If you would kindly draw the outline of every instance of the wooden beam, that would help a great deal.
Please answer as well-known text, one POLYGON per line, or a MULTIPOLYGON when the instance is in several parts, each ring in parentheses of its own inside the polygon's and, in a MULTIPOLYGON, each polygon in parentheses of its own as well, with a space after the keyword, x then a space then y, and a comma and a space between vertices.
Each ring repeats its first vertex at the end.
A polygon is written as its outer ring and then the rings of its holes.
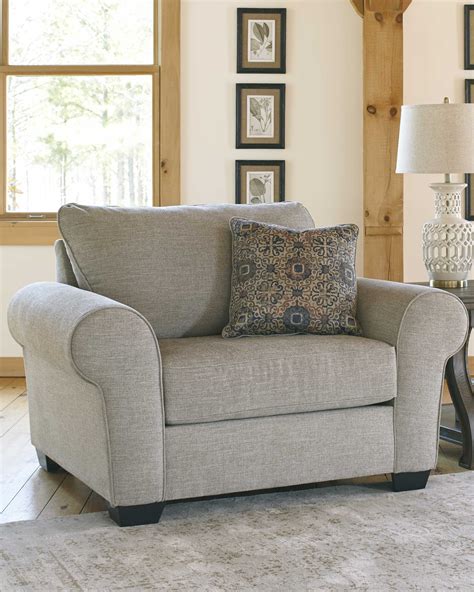
POLYGON ((363 29, 364 49, 364 219, 365 223, 364 254, 364 276, 399 281, 403 281, 403 176, 395 174, 401 104, 403 100, 403 13, 412 0, 365 0, 363 29))
POLYGON ((403 227, 394 227, 396 226, 388 227, 377 227, 365 226, 365 236, 379 236, 383 235, 394 236, 403 236, 403 227))
POLYGON ((387 10, 388 11, 398 11, 403 13, 412 1, 413 0, 365 0, 365 9, 367 6, 369 10, 374 12, 387 10))
MULTIPOLYGON (((393 10, 398 10, 402 12, 405 10, 412 1, 413 0, 368 0, 369 6, 372 11, 393 10)), ((365 7, 365 0, 349 0, 355 11, 362 17, 364 17, 365 7)))
POLYGON ((352 5, 357 14, 359 14, 362 18, 364 15, 364 0, 349 0, 352 5))
POLYGON ((160 81, 160 206, 180 204, 180 4, 180 0, 161 0, 161 58, 160 81))

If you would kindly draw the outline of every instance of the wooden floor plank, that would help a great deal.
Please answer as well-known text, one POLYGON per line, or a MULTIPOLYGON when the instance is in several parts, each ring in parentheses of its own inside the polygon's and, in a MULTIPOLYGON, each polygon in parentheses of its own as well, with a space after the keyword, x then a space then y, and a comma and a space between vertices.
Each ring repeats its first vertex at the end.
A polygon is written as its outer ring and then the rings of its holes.
POLYGON ((450 443, 446 441, 440 440, 437 466, 435 470, 435 474, 443 474, 463 472, 469 470, 459 466, 459 461, 462 451, 460 446, 450 443))
POLYGON ((451 397, 446 380, 445 379, 443 387, 442 404, 452 404, 452 400, 451 397))
POLYGON ((106 510, 106 503, 105 499, 93 491, 92 491, 83 508, 81 512, 82 514, 86 513, 90 513, 104 511, 106 510))
POLYGON ((20 420, 27 415, 28 409, 27 394, 21 394, 0 412, 0 439, 20 420))
POLYGON ((18 378, 12 378, 8 379, 1 379, 0 386, 0 411, 2 411, 16 399, 21 395, 25 393, 26 389, 25 383, 24 379, 18 378))
POLYGON ((26 381, 24 377, 23 378, 9 377, 0 377, 0 392, 6 388, 10 387, 13 384, 22 384, 26 389, 26 381))
POLYGON ((333 481, 322 482, 318 483, 318 487, 326 487, 344 485, 358 485, 380 483, 385 483, 392 479, 385 474, 356 478, 348 479, 341 479, 333 481))
POLYGON ((42 519, 80 514, 86 503, 92 490, 74 476, 68 474, 47 504, 37 518, 42 519))
POLYGON ((366 477, 353 478, 353 479, 338 480, 336 484, 360 484, 377 483, 381 483, 386 482, 390 480, 391 482, 391 477, 389 478, 386 473, 385 474, 377 475, 366 477))
POLYGON ((0 523, 3 523, 22 520, 32 520, 37 518, 51 499, 66 477, 67 472, 53 473, 48 473, 38 467, 17 494, 0 515, 0 523))
POLYGON ((0 439, 0 457, 2 467, 0 473, 0 512, 3 512, 5 508, 25 484, 38 467, 38 463, 35 448, 31 445, 29 429, 29 419, 26 414, 19 422, 0 439))

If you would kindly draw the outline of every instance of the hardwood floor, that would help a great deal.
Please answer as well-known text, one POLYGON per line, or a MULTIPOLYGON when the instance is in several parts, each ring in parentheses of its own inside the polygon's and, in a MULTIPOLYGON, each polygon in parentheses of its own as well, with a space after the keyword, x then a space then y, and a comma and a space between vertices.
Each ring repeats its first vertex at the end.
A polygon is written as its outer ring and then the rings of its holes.
MULTIPOLYGON (((105 501, 78 479, 64 472, 49 474, 39 468, 34 447, 30 443, 27 397, 24 378, 0 378, 0 523, 22 520, 40 519, 84 513, 105 511, 105 501)), ((451 473, 465 471, 458 464, 460 447, 445 442, 440 442, 438 463, 435 473, 451 473)), ((372 477, 323 483, 319 485, 326 486, 338 484, 380 482, 390 480, 387 474, 372 477)))

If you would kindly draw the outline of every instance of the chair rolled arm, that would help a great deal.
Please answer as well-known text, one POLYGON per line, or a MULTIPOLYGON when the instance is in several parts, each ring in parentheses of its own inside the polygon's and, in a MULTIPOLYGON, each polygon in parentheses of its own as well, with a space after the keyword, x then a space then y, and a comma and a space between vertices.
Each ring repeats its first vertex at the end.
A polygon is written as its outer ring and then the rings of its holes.
POLYGON ((465 307, 457 297, 447 292, 427 287, 365 278, 358 278, 358 292, 357 315, 366 337, 386 342, 394 346, 400 347, 405 339, 420 340, 420 345, 425 348, 424 337, 432 333, 443 353, 449 358, 460 349, 466 340, 469 321, 465 307))
MULTIPOLYGON (((16 293, 10 303, 8 310, 8 323, 11 334, 20 345, 49 359, 52 363, 70 366, 80 362, 81 352, 78 346, 79 335, 84 331, 77 331, 90 315, 96 315, 100 312, 111 320, 125 315, 147 334, 150 347, 156 350, 157 344, 153 331, 144 317, 132 308, 98 294, 67 285, 54 282, 39 282, 27 286, 16 293)), ((77 368, 87 376, 87 368, 77 368)), ((120 328, 117 326, 116 332, 119 339, 120 328)), ((126 341, 130 338, 125 334, 122 338, 126 341)))
POLYGON ((431 469, 436 465, 440 404, 446 361, 463 346, 468 335, 469 323, 467 310, 458 298, 447 292, 427 287, 362 278, 358 282, 358 295, 357 314, 365 337, 386 342, 396 347, 397 363, 397 397, 394 402, 395 439, 396 451, 394 472, 407 472, 431 469))
MULTIPOLYGON (((78 466, 81 451, 73 447, 59 449, 59 444, 68 440, 65 421, 71 421, 68 430, 84 431, 81 442, 86 440, 84 423, 97 423, 97 411, 89 418, 87 404, 79 409, 77 399, 93 390, 95 400, 100 399, 103 435, 97 428, 98 439, 106 442, 110 475, 108 491, 104 493, 97 488, 113 505, 127 505, 160 501, 163 495, 164 447, 163 401, 160 352, 155 333, 146 319, 134 309, 98 294, 60 283, 44 282, 26 286, 15 295, 9 306, 8 320, 11 333, 24 349, 29 398, 41 410, 32 420, 32 437, 46 448, 45 452, 66 468, 71 456, 71 466, 78 466), (65 432, 61 438, 55 436, 63 428, 65 432), (43 422, 36 427, 33 421, 43 422)), ((94 489, 93 476, 87 482, 94 489)))

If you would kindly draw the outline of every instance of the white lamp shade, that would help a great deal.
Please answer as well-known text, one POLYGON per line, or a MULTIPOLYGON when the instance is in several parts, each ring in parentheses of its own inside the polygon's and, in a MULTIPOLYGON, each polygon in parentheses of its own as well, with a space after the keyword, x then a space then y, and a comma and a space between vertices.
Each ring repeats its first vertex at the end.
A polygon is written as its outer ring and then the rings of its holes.
POLYGON ((474 173, 474 104, 453 104, 443 103, 430 105, 406 105, 402 107, 396 173, 474 173))

